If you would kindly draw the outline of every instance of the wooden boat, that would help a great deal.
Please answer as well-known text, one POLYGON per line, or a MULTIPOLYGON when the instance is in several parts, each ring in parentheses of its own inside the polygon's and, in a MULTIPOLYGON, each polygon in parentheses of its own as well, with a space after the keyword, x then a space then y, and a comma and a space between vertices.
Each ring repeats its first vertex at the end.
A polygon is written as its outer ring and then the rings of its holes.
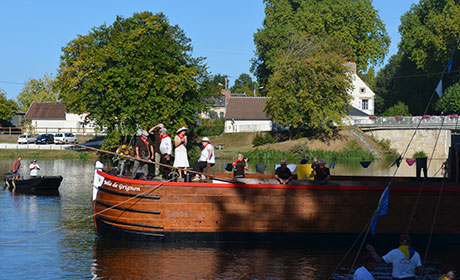
POLYGON ((13 180, 12 175, 10 174, 4 174, 5 187, 16 192, 26 193, 43 194, 58 194, 58 189, 60 185, 63 178, 62 176, 43 176, 33 177, 26 179, 13 180))
MULTIPOLYGON (((324 185, 311 181, 301 181, 295 180, 289 185, 278 185, 272 175, 249 174, 239 182, 224 182, 216 180, 209 182, 169 182, 134 180, 109 175, 100 168, 95 171, 93 198, 96 231, 100 236, 119 239, 145 240, 166 242, 189 241, 219 241, 284 240, 304 239, 314 236, 350 234, 354 236, 365 229, 377 206, 380 196, 390 180, 388 177, 357 177, 335 176, 324 185)), ((395 177, 391 185, 387 215, 379 218, 376 234, 399 234, 406 230, 416 200, 420 192, 420 198, 410 230, 411 234, 429 234, 441 188, 443 188, 442 198, 434 234, 443 236, 460 235, 460 221, 454 217, 460 209, 460 191, 459 184, 454 182, 444 183, 442 178, 433 178, 426 181, 423 188, 414 178, 395 177)), ((215 177, 228 177, 232 174, 215 174, 215 177)))

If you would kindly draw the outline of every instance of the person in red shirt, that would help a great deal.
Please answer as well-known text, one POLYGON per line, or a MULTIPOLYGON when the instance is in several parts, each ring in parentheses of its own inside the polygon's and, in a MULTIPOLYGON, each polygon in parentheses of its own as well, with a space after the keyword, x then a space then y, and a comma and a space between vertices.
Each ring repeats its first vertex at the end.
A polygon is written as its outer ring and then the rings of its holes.
POLYGON ((17 160, 14 161, 11 167, 11 171, 14 179, 20 179, 20 175, 19 171, 20 169, 22 156, 18 156, 17 160))

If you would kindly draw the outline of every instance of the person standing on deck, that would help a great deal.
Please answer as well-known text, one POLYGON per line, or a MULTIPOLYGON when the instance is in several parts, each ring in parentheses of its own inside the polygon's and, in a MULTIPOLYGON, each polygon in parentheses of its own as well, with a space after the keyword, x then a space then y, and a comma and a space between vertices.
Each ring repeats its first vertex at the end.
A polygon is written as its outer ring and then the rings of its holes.
POLYGON ((392 264, 392 276, 394 280, 398 279, 401 280, 415 280, 415 276, 421 274, 421 269, 422 267, 420 255, 410 246, 411 242, 411 238, 409 234, 400 234, 400 246, 396 249, 391 250, 391 251, 382 257, 377 254, 373 246, 368 243, 366 247, 373 257, 377 263, 383 263, 392 264))
MULTIPOLYGON (((160 131, 160 144, 159 149, 161 154, 160 163, 168 165, 170 165, 170 163, 172 152, 172 142, 170 137, 167 133, 167 129, 165 128, 161 128, 160 131)), ((162 168, 163 170, 163 174, 162 178, 167 181, 170 172, 170 168, 168 167, 163 166, 162 168)))
POLYGON ((34 159, 29 166, 30 174, 31 177, 37 177, 38 175, 38 170, 40 170, 40 168, 38 164, 37 165, 37 161, 38 160, 34 159))
MULTIPOLYGON (((157 163, 159 163, 161 158, 161 153, 159 148, 161 140, 159 130, 165 126, 161 123, 156 125, 149 130, 149 133, 154 135, 155 146, 154 147, 154 161, 157 163), (158 131, 154 131, 157 129, 158 129, 158 131)), ((155 165, 155 170, 154 175, 155 177, 160 175, 160 166, 156 164, 155 165)))
POLYGON ((368 256, 363 257, 363 259, 364 265, 356 270, 354 274, 353 275, 353 280, 374 280, 374 278, 370 271, 374 270, 375 267, 377 263, 376 262, 373 258, 373 257, 368 255, 368 256))
MULTIPOLYGON (((203 173, 204 168, 208 166, 208 162, 211 167, 214 166, 215 162, 214 148, 210 141, 208 137, 204 137, 201 141, 203 148, 200 157, 197 162, 195 162, 193 170, 199 172, 203 173)), ((201 176, 197 174, 193 179, 193 181, 199 181, 201 176)), ((207 178, 203 175, 202 174, 201 179, 205 179, 207 178)))
POLYGON ((184 127, 181 127, 181 128, 177 130, 176 135, 174 140, 175 148, 175 157, 173 165, 174 167, 183 168, 184 168, 184 171, 178 171, 179 175, 179 177, 185 177, 186 171, 189 166, 189 163, 187 153, 187 136, 185 135, 188 128, 184 127))
POLYGON ((20 156, 18 156, 18 157, 13 163, 10 169, 12 173, 13 179, 20 179, 20 174, 19 172, 21 164, 22 157, 20 156))
POLYGON ((237 158, 233 163, 234 173, 234 177, 237 178, 244 178, 245 176, 245 170, 248 170, 248 166, 247 161, 248 163, 248 158, 244 158, 244 157, 241 153, 239 154, 238 154, 237 158))
POLYGON ((133 179, 136 177, 137 171, 140 167, 145 178, 147 178, 148 172, 148 165, 146 162, 142 162, 140 161, 141 159, 147 161, 150 159, 153 159, 153 152, 154 154, 153 144, 149 138, 148 137, 149 133, 148 132, 144 130, 140 138, 138 138, 135 144, 136 161, 134 163, 132 174, 131 178, 133 179))

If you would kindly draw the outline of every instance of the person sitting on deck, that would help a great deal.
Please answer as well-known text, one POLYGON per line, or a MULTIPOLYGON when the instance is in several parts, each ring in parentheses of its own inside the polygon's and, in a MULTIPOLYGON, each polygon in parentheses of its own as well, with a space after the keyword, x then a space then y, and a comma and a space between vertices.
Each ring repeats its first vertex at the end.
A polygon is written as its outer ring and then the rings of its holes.
MULTIPOLYGON (((203 173, 204 168, 207 167, 207 166, 209 162, 210 167, 214 166, 215 162, 214 148, 210 141, 208 137, 204 137, 201 141, 201 142, 203 146, 200 157, 197 162, 195 162, 193 170, 197 172, 203 173)), ((197 181, 200 180, 200 177, 198 173, 193 179, 193 181, 197 181)), ((207 178, 203 175, 202 174, 201 179, 206 179, 207 178)))
POLYGON ((244 157, 241 153, 239 154, 238 154, 237 158, 233 163, 234 173, 234 177, 237 178, 244 178, 245 176, 245 170, 248 170, 248 166, 247 161, 248 163, 248 158, 244 158, 244 157))
POLYGON ((330 170, 325 165, 326 163, 324 159, 320 159, 319 162, 319 164, 315 164, 315 165, 313 168, 315 172, 315 176, 314 179, 317 180, 321 181, 321 184, 324 184, 329 180, 330 176, 330 170))
POLYGON ((13 163, 10 169, 13 177, 13 179, 20 179, 20 174, 19 172, 21 164, 22 157, 20 156, 18 156, 18 157, 13 163))
POLYGON ((384 262, 392 265, 392 275, 393 279, 415 280, 415 274, 420 275, 422 266, 421 261, 420 254, 410 247, 411 242, 411 238, 409 234, 400 234, 400 246, 396 249, 391 250, 391 251, 382 257, 377 254, 373 246, 369 244, 366 247, 378 264, 384 262))
POLYGON ((148 165, 145 161, 148 161, 149 159, 153 159, 153 155, 154 151, 153 148, 153 144, 149 138, 148 136, 149 134, 148 132, 144 130, 140 138, 138 138, 135 144, 136 161, 134 162, 131 179, 132 178, 133 179, 136 177, 137 171, 140 167, 145 177, 146 178, 148 174, 148 165), (139 161, 141 160, 145 160, 143 161, 139 161))
POLYGON ((373 258, 372 256, 368 255, 367 255, 362 258, 364 264, 363 266, 357 269, 353 275, 353 280, 374 280, 374 278, 370 271, 374 270, 374 269, 377 264, 377 263, 373 258))
POLYGON ((281 160, 280 163, 281 166, 276 169, 275 174, 275 178, 282 184, 288 184, 292 179, 292 174, 288 167, 287 168, 287 163, 285 160, 281 160))
POLYGON ((30 174, 31 177, 37 177, 38 175, 38 170, 40 170, 40 168, 38 164, 37 165, 37 161, 38 160, 34 159, 29 166, 30 174))
POLYGON ((444 274, 438 279, 441 280, 451 280, 456 279, 456 268, 451 265, 447 265, 443 268, 443 272, 444 274))

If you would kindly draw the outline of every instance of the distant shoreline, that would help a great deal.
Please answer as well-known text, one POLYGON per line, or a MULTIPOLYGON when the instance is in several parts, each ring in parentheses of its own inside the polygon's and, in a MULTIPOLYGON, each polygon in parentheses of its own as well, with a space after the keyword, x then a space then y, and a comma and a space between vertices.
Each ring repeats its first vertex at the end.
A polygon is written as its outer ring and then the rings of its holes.
POLYGON ((43 159, 68 159, 91 160, 97 160, 99 157, 97 152, 89 151, 62 150, 42 150, 20 149, 6 149, 4 150, 0 150, 0 159, 14 159, 18 156, 22 156, 24 158, 33 158, 38 160, 43 159))

